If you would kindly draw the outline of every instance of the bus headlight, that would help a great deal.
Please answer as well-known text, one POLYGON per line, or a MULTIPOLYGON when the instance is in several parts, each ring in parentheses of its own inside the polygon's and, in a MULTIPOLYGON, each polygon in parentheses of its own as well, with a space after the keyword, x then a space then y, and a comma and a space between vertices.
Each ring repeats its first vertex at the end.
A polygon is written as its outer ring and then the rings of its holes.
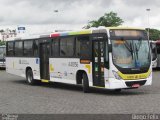
POLYGON ((113 74, 116 79, 121 80, 122 79, 118 74, 116 71, 112 70, 113 74))

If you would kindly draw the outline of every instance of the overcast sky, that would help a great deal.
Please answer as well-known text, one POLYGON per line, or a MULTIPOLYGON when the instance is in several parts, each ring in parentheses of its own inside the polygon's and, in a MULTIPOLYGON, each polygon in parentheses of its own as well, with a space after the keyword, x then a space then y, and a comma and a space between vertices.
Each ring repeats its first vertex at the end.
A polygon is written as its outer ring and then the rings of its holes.
POLYGON ((0 0, 0 29, 9 27, 14 29, 18 26, 25 26, 28 31, 30 30, 35 31, 51 31, 55 29, 69 29, 67 30, 76 29, 80 29, 87 24, 88 21, 95 20, 104 15, 104 13, 112 11, 118 13, 118 16, 122 18, 124 21, 124 26, 147 27, 148 27, 148 20, 147 13, 146 9, 149 8, 152 10, 149 12, 149 18, 150 27, 159 29, 160 27, 160 1, 158 0, 0 0), (58 13, 54 12, 54 10, 58 10, 58 13))

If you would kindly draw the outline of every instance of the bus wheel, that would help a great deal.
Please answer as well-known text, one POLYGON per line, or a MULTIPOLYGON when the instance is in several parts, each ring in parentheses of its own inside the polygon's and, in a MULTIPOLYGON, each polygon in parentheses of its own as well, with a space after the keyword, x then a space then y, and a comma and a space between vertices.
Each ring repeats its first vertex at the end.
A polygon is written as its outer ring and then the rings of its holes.
POLYGON ((83 91, 84 93, 88 93, 89 91, 89 83, 88 78, 86 73, 84 73, 82 77, 84 78, 82 78, 83 80, 82 79, 83 87, 83 91))
POLYGON ((33 78, 33 73, 31 69, 29 69, 28 71, 27 69, 26 77, 27 83, 31 85, 34 85, 35 84, 35 80, 33 78))

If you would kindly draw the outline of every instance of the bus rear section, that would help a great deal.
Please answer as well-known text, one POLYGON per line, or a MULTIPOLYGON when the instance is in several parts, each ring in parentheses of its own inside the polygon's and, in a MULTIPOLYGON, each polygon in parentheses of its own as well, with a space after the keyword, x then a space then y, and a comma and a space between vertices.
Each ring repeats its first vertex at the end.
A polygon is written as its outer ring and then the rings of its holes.
POLYGON ((156 41, 150 41, 151 48, 152 54, 152 66, 153 70, 155 68, 157 68, 158 57, 157 54, 157 48, 156 41))
POLYGON ((153 53, 157 53, 155 55, 155 61, 154 59, 155 63, 155 68, 160 68, 160 40, 158 40, 154 42, 156 46, 155 49, 157 49, 153 51, 156 51, 153 53))
POLYGON ((6 51, 6 47, 4 46, 0 46, 0 68, 5 68, 6 67, 5 63, 6 51))

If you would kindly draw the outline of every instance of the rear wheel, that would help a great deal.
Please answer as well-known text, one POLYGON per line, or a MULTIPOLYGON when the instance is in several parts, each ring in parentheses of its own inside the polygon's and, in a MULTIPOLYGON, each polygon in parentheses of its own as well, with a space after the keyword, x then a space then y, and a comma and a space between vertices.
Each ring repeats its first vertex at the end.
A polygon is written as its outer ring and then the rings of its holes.
POLYGON ((84 73, 82 77, 83 88, 83 92, 86 93, 90 92, 89 91, 89 84, 88 77, 86 73, 84 73))
POLYGON ((27 69, 26 75, 26 79, 28 84, 32 85, 36 84, 36 82, 33 78, 33 73, 31 69, 29 69, 28 71, 27 69))

